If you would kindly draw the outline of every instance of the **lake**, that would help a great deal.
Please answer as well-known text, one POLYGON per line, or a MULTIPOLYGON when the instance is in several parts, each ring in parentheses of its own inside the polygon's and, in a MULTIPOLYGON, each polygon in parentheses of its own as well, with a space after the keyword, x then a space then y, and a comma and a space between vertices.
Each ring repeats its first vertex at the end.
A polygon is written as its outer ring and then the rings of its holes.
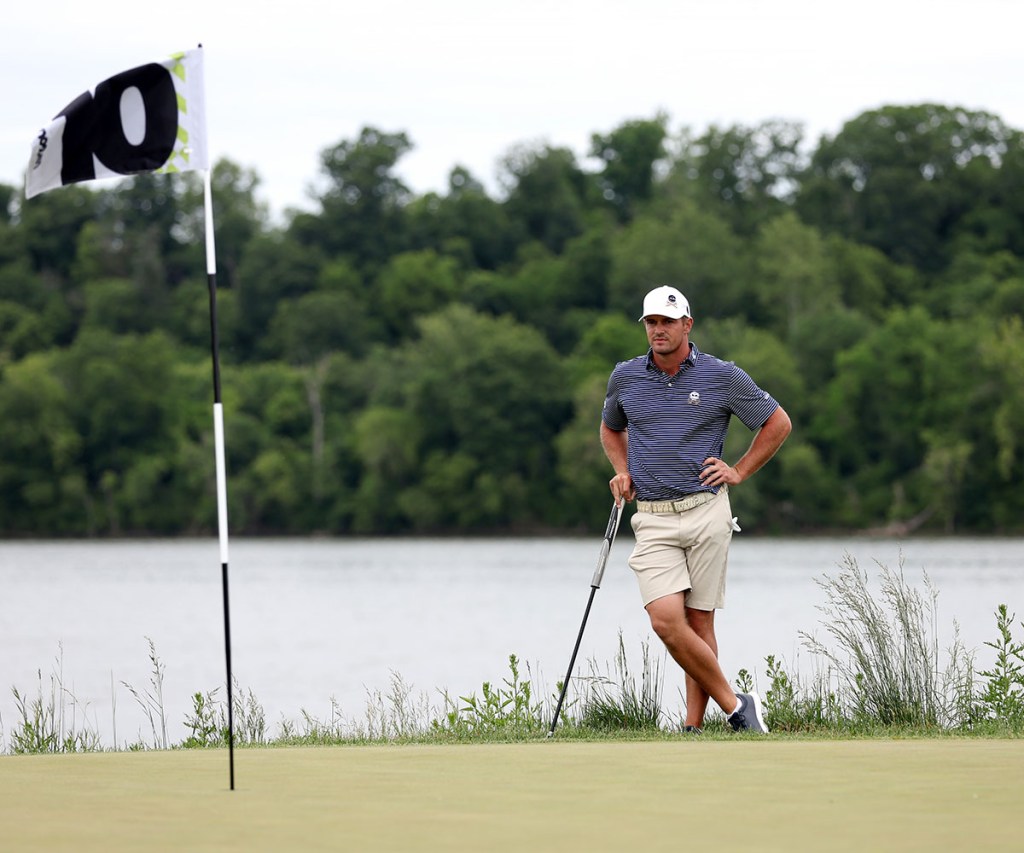
MULTIPOLYGON (((549 695, 563 676, 580 626, 602 540, 595 538, 233 540, 230 544, 230 589, 233 672, 239 684, 263 705, 271 735, 282 719, 298 721, 303 710, 319 720, 330 720, 333 698, 347 719, 361 719, 373 691, 387 693, 395 673, 420 697, 440 707, 444 689, 453 697, 480 692, 483 681, 499 683, 509 674, 508 655, 516 654, 538 692, 549 695)), ((149 639, 164 667, 163 700, 171 743, 182 741, 192 694, 217 689, 224 697, 225 653, 219 546, 212 540, 0 542, 0 720, 5 750, 17 718, 11 687, 35 698, 41 673, 46 696, 54 671, 107 745, 136 741, 153 742, 150 725, 127 685, 152 693, 149 639)), ((923 591, 925 571, 937 591, 940 640, 947 646, 956 620, 964 645, 976 651, 978 670, 990 666, 993 655, 983 643, 996 639, 994 611, 1003 602, 1016 612, 1015 637, 1024 640, 1024 539, 947 538, 896 540, 865 538, 766 539, 739 534, 733 541, 726 609, 717 615, 721 662, 731 680, 742 667, 754 673, 765 690, 764 656, 783 658, 790 673, 811 675, 815 661, 801 642, 800 631, 827 639, 819 609, 827 600, 816 579, 835 574, 846 553, 875 579, 878 562, 897 570, 902 556, 907 583, 923 591)), ((627 525, 612 550, 601 589, 597 591, 574 674, 611 670, 621 634, 635 672, 647 641, 665 673, 664 706, 675 713, 681 706, 682 677, 651 632, 626 560, 633 541, 627 525)))

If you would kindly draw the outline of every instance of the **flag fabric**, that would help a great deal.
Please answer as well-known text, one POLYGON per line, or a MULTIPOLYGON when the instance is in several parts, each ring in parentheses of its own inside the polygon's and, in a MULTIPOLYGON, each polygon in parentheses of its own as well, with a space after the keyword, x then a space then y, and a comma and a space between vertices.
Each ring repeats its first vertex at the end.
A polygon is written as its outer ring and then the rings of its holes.
POLYGON ((176 172, 208 169, 202 53, 201 48, 173 55, 166 61, 139 66, 103 81, 68 104, 34 140, 26 178, 25 198, 68 184, 102 178, 119 177, 146 172, 176 172))

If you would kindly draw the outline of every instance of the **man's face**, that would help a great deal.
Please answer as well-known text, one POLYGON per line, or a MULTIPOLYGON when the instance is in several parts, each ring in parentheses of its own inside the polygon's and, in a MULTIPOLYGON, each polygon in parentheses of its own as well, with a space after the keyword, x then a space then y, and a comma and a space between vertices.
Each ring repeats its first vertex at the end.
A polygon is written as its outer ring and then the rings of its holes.
POLYGON ((648 341, 654 353, 658 355, 668 356, 679 351, 681 361, 689 355, 688 335, 693 323, 693 319, 687 317, 676 319, 670 318, 660 315, 649 315, 644 318, 644 322, 648 341))

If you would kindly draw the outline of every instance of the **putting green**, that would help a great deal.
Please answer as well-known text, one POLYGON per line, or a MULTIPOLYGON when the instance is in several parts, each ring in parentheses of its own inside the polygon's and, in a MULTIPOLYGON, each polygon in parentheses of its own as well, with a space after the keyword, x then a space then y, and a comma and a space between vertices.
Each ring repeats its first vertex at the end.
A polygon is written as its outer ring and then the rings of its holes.
POLYGON ((228 756, 225 750, 0 757, 0 845, 4 850, 157 851, 443 850, 447 851, 684 850, 695 844, 717 850, 1018 850, 1024 833, 1024 740, 805 741, 733 740, 586 743, 553 741, 513 745, 399 746, 246 749, 235 752, 236 791, 228 790, 228 756))

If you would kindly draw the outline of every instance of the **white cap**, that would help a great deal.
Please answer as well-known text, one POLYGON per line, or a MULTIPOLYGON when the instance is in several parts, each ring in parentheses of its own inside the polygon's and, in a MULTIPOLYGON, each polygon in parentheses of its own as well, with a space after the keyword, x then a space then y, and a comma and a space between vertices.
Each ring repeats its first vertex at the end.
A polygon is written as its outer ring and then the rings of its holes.
POLYGON ((649 292, 644 299, 643 308, 643 313, 639 319, 642 320, 650 315, 659 315, 675 319, 691 316, 689 303, 679 290, 670 286, 661 286, 649 292))

